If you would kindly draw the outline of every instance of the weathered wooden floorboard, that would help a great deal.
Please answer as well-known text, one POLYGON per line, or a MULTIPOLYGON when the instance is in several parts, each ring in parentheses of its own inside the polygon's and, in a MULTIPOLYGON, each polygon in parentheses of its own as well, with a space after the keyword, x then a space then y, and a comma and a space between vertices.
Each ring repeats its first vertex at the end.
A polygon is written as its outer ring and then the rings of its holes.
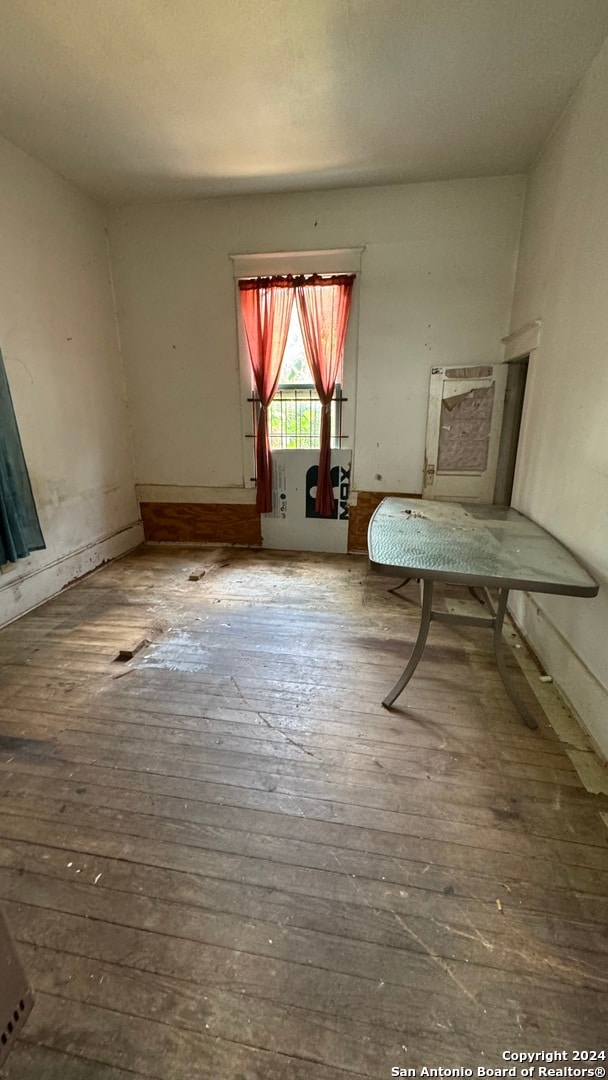
MULTIPOLYGON (((523 695, 539 718, 539 732, 526 729, 505 694, 492 657, 490 636, 474 630, 434 625, 422 665, 395 710, 383 710, 380 701, 400 672, 416 635, 420 611, 414 587, 400 600, 385 591, 393 581, 369 575, 363 558, 219 549, 145 548, 101 571, 0 633, 0 894, 35 988, 36 1006, 6 1070, 7 1080, 208 1080, 333 1080, 390 1075, 392 1066, 501 1066, 503 1049, 601 1048, 608 1010, 608 836, 600 811, 608 811, 608 796, 588 793, 513 656, 507 659, 523 695), (115 657, 149 640, 127 664, 115 657)), ((438 590, 438 603, 462 603, 461 591, 438 590)))
MULTIPOLYGON (((267 875, 271 874, 266 862, 302 867, 311 870, 338 870, 360 877, 391 881, 424 889, 443 888, 458 871, 465 895, 470 889, 488 891, 488 883, 500 879, 502 889, 519 890, 523 884, 542 888, 550 875, 556 892, 550 910, 561 897, 556 890, 576 888, 581 893, 601 898, 606 895, 605 873, 583 866, 565 864, 555 867, 560 852, 537 861, 531 873, 526 858, 443 842, 408 838, 405 842, 362 831, 361 840, 366 843, 365 858, 358 855, 358 848, 332 845, 322 828, 299 830, 315 840, 296 840, 296 829, 289 838, 256 832, 256 821, 240 820, 241 830, 217 825, 211 812, 206 816, 213 824, 173 822, 155 817, 123 812, 116 824, 116 838, 104 830, 104 823, 111 824, 114 814, 63 802, 55 805, 46 822, 39 817, 49 805, 18 802, 0 820, 0 836, 28 842, 45 836, 50 846, 67 847, 87 853, 112 856, 115 850, 123 857, 152 865, 180 866, 197 856, 189 848, 206 850, 206 872, 225 877, 237 857, 239 880, 246 865, 255 876, 261 859, 267 875), (427 877, 431 866, 439 875, 440 886, 427 877), (476 882, 469 887, 463 882, 469 880, 476 882)), ((313 878, 308 891, 313 895, 324 883, 313 878)), ((339 835, 344 846, 353 838, 339 835)))
POLYGON ((242 1076, 252 1080, 265 1080, 274 1072, 286 1080, 345 1080, 353 1075, 352 1070, 337 1069, 318 1061, 309 1061, 279 1052, 271 1052, 209 1035, 205 1030, 194 1031, 183 1025, 165 1023, 162 1014, 148 1020, 120 1009, 120 1001, 102 1007, 81 1002, 67 1004, 64 998, 38 992, 36 1009, 32 1012, 27 1038, 44 1045, 86 1058, 105 1062, 118 1069, 128 1069, 156 1080, 208 1080, 212 1077, 242 1076))
MULTIPOLYGON (((39 845, 0 844, 0 889, 9 899, 38 898, 38 904, 77 914, 89 909, 92 915, 142 928, 151 926, 153 917, 158 931, 226 947, 238 944, 240 950, 301 962, 363 976, 389 978, 398 956, 390 950, 420 953, 420 942, 433 938, 435 954, 460 966, 467 962, 517 975, 521 967, 521 949, 512 949, 513 937, 525 944, 529 973, 546 982, 574 979, 594 990, 606 988, 607 947, 601 926, 553 917, 549 928, 540 917, 519 911, 516 897, 504 890, 500 912, 491 898, 467 897, 456 882, 453 893, 420 892, 404 906, 404 892, 388 882, 379 898, 366 879, 346 874, 346 889, 331 876, 321 897, 305 893, 299 879, 287 869, 275 877, 270 901, 267 885, 207 876, 206 857, 193 857, 178 870, 109 859, 72 850, 52 851, 49 857, 39 845), (365 918, 373 900, 376 916, 371 928, 365 918), (131 901, 113 894, 133 894, 131 901), (286 927, 282 917, 289 910, 289 923, 286 927), (203 923, 196 909, 206 910, 203 923), (180 929, 171 929, 175 918, 180 929)), ((406 979, 423 977, 416 961, 409 957, 406 979)), ((391 982, 402 982, 399 960, 391 982)))
MULTIPOLYGON (((561 798, 558 806, 534 798, 532 791, 523 796, 515 796, 507 791, 471 792, 470 788, 449 788, 438 785, 431 804, 426 797, 423 781, 408 778, 407 792, 400 794, 399 808, 402 813, 483 826, 506 831, 522 831, 527 835, 568 842, 576 837, 575 843, 605 848, 608 844, 606 830, 601 818, 589 815, 587 804, 561 798)), ((147 810, 147 802, 134 781, 134 790, 89 781, 86 788, 75 778, 60 779, 55 766, 35 759, 29 761, 13 754, 8 767, 0 771, 3 781, 0 791, 0 799, 7 798, 23 800, 26 795, 36 793, 40 804, 50 794, 47 778, 49 768, 56 777, 52 793, 85 806, 90 803, 100 807, 147 810)), ((204 789, 191 788, 189 802, 156 791, 153 809, 153 817, 175 817, 181 820, 205 820, 205 793, 204 789)), ((265 823, 275 835, 292 835, 303 824, 283 814, 275 819, 269 817, 265 823)), ((260 817, 258 826, 235 806, 233 818, 237 827, 262 831, 260 817)), ((358 847, 361 839, 358 832, 349 833, 344 825, 339 833, 343 844, 350 838, 351 846, 358 847)), ((308 825, 303 828, 307 836, 316 833, 329 835, 331 827, 308 825)), ((225 812, 216 810, 212 811, 216 821, 225 812)), ((13 745, 20 746, 18 737, 11 735, 4 737, 16 741, 13 745)), ((277 768, 272 757, 267 767, 277 768)), ((79 813, 77 805, 72 810, 79 813)))
MULTIPOLYGON (((415 748, 388 756, 379 751, 371 758, 347 751, 313 750, 296 736, 243 742, 225 746, 223 740, 170 731, 148 732, 126 725, 90 721, 82 726, 69 721, 45 723, 36 717, 29 719, 27 731, 32 753, 34 739, 46 748, 61 731, 62 746, 77 755, 83 745, 93 750, 102 761, 104 751, 119 749, 126 762, 131 752, 148 757, 150 769, 157 772, 155 754, 173 763, 178 770, 184 757, 190 763, 233 769, 278 768, 283 775, 314 779, 326 776, 329 769, 334 782, 355 786, 376 786, 378 770, 384 770, 387 785, 402 783, 404 778, 415 780, 440 775, 450 789, 453 782, 472 786, 484 761, 474 753, 440 748, 415 748)), ((503 787, 507 777, 580 789, 580 780, 570 760, 554 755, 538 765, 506 759, 495 763, 503 775, 503 787)), ((13 737, 18 741, 23 727, 23 719, 5 722, 6 738, 13 737)), ((493 787, 499 788, 497 780, 493 778, 493 787)))
MULTIPOLYGON (((90 959, 94 979, 96 961, 126 966, 181 981, 183 995, 188 996, 190 982, 239 993, 286 1006, 316 1012, 329 1019, 335 1016, 392 1032, 400 1039, 425 1035, 441 1039, 441 1031, 456 1032, 468 1039, 471 1053, 481 1052, 468 1025, 477 1025, 484 1016, 484 1056, 495 1052, 504 1038, 519 1045, 522 1017, 531 1021, 526 1046, 543 1049, 547 1037, 556 1045, 568 1044, 579 1029, 582 1011, 587 1025, 587 1039, 596 1031, 595 1044, 599 1046, 604 1030, 606 994, 590 990, 571 980, 568 986, 558 988, 530 975, 512 982, 504 973, 467 966, 466 983, 460 980, 452 965, 427 952, 425 986, 418 987, 413 977, 406 986, 382 978, 376 981, 277 960, 271 960, 241 951, 225 950, 182 938, 112 924, 50 910, 7 907, 22 941, 90 959)), ((422 1062, 414 1045, 413 1061, 422 1062)))
POLYGON ((26 1031, 23 1038, 15 1047, 2 1073, 3 1080, 144 1080, 144 1074, 131 1070, 117 1069, 99 1062, 86 1059, 79 1055, 69 1054, 30 1042, 26 1031))
POLYGON ((319 705, 307 708, 299 707, 289 713, 275 705, 265 710, 263 720, 258 712, 244 706, 241 699, 229 704, 213 699, 192 714, 173 708, 158 708, 158 702, 154 699, 155 708, 142 708, 129 700, 128 696, 114 707, 98 692, 75 698, 73 688, 54 695, 51 689, 34 694, 28 683, 4 703, 2 712, 15 714, 10 718, 23 722, 22 712, 42 717, 53 716, 114 720, 119 714, 121 723, 130 723, 151 729, 155 727, 177 727, 181 730, 200 730, 239 731, 244 728, 247 735, 266 725, 270 727, 264 738, 272 738, 272 728, 292 729, 324 740, 334 738, 340 740, 338 748, 359 752, 359 743, 370 744, 374 754, 379 746, 390 747, 392 753, 405 753, 411 747, 465 748, 476 755, 487 751, 490 757, 509 750, 520 750, 541 763, 545 756, 557 756, 563 761, 563 749, 553 732, 544 723, 542 741, 527 728, 512 724, 497 728, 487 724, 481 711, 477 718, 469 716, 469 724, 452 725, 451 718, 454 708, 447 712, 428 707, 422 713, 410 708, 392 714, 382 710, 372 717, 354 708, 345 715, 319 705))
MULTIPOLYGON (((324 1014, 313 1009, 287 1005, 238 990, 230 991, 209 982, 185 982, 173 977, 122 965, 96 961, 94 979, 90 977, 91 959, 40 947, 25 946, 24 955, 36 987, 47 993, 62 996, 71 1001, 88 1001, 96 1005, 115 1007, 118 1001, 126 1012, 150 1019, 163 1015, 164 1021, 195 1031, 209 1031, 213 1036, 271 1051, 277 1048, 290 1055, 327 1064, 367 1076, 389 1075, 392 1063, 405 1057, 395 1030, 379 1027, 363 1020, 353 1021, 334 1013, 324 1014)), ((452 1033, 449 1043, 449 1052, 464 1060, 468 1052, 466 1040, 452 1033)), ((433 1037, 421 1033, 417 1040, 419 1052, 433 1055, 433 1037)))

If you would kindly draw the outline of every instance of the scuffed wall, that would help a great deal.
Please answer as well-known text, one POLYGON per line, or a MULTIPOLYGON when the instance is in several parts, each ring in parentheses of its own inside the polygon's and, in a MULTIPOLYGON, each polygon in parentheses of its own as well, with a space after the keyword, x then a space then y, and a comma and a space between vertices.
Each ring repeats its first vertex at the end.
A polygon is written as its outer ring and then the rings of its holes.
POLYGON ((358 379, 356 421, 346 446, 353 450, 354 486, 361 491, 421 491, 430 365, 488 364, 502 359, 500 340, 508 328, 524 190, 523 177, 499 178, 283 195, 212 199, 183 203, 119 208, 110 215, 110 237, 132 411, 137 478, 146 500, 179 501, 180 490, 203 491, 200 501, 217 502, 212 489, 238 491, 244 483, 234 282, 229 254, 364 247, 359 286, 358 379))
POLYGON ((0 625, 39 602, 105 558, 133 545, 141 534, 138 519, 122 363, 118 348, 102 209, 72 187, 4 140, 0 144, 0 339, 19 428, 47 547, 0 573, 0 625))
POLYGON ((552 674, 604 752, 608 753, 608 198, 608 43, 595 61, 553 135, 545 147, 529 178, 512 319, 513 331, 540 317, 542 323, 540 346, 533 353, 529 369, 513 503, 554 534, 583 560, 602 586, 599 597, 589 600, 537 595, 531 603, 518 595, 512 599, 515 613, 552 674))

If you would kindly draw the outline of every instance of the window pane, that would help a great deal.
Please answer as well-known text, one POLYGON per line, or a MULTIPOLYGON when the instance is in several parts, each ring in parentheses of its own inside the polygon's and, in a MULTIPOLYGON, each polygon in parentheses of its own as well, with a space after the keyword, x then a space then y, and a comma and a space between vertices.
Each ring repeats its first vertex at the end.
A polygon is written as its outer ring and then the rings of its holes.
POLYGON ((281 372, 281 385, 311 385, 313 381, 306 357, 296 303, 294 303, 283 362, 281 372))
MULTIPOLYGON (((296 305, 294 305, 281 371, 279 388, 268 411, 268 430, 271 450, 292 449, 320 449, 321 406, 306 357, 296 305)), ((332 431, 331 448, 340 448, 339 425, 341 404, 339 387, 337 387, 337 400, 332 401, 332 431)))
MULTIPOLYGON (((268 428, 271 449, 320 449, 321 404, 314 388, 301 388, 291 387, 277 392, 268 412, 268 428)), ((332 401, 332 448, 339 448, 338 431, 338 411, 339 403, 332 401)))

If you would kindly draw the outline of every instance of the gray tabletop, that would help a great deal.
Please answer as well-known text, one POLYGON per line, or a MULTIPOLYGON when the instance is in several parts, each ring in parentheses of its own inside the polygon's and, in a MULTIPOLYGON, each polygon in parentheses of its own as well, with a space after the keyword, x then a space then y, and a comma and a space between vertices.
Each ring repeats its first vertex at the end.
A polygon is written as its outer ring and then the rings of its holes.
POLYGON ((483 586, 593 597, 600 587, 568 550, 555 538, 522 514, 511 508, 414 499, 386 498, 377 508, 370 522, 368 534, 369 557, 372 567, 423 579, 483 586))

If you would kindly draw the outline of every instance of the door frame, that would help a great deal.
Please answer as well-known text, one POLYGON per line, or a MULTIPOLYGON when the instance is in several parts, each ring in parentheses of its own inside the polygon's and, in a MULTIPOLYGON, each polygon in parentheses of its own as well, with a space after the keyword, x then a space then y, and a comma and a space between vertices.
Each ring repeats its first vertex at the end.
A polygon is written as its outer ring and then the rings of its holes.
POLYGON ((522 435, 527 429, 527 414, 531 397, 532 386, 536 375, 536 363, 538 350, 540 346, 542 334, 542 318, 537 318, 510 332, 500 341, 504 348, 503 364, 528 358, 527 378, 522 406, 518 444, 514 467, 511 504, 517 508, 518 474, 519 453, 521 449, 522 435))

